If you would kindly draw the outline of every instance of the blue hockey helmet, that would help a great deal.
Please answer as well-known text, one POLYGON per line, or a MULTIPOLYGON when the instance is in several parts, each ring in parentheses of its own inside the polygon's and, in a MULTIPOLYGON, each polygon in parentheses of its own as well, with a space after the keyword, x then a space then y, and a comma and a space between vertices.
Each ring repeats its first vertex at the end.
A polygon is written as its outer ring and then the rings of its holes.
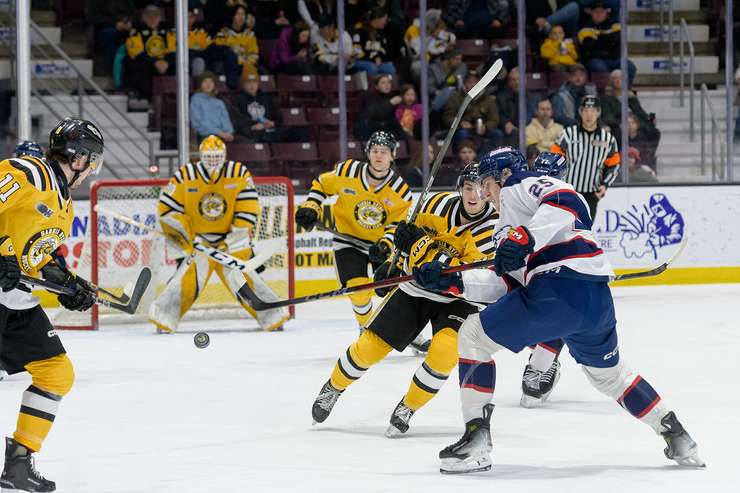
POLYGON ((496 182, 500 182, 503 170, 509 169, 513 172, 528 170, 527 160, 519 150, 508 146, 499 148, 489 152, 481 159, 478 172, 481 180, 489 176, 493 177, 496 182))
POLYGON ((545 151, 539 154, 532 165, 532 171, 540 174, 545 175, 559 179, 563 179, 567 172, 568 167, 567 162, 564 156, 560 154, 545 151))
POLYGON ((18 143, 13 153, 13 156, 19 158, 25 156, 29 156, 39 158, 44 158, 44 152, 40 145, 36 141, 25 140, 18 143))

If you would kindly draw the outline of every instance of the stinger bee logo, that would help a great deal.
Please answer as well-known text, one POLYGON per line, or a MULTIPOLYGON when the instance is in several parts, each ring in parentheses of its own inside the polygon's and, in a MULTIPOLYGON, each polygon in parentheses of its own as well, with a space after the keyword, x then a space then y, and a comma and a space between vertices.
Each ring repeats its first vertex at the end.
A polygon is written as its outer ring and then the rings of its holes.
POLYGON ((220 195, 216 193, 208 193, 203 196, 199 202, 199 212, 203 218, 209 221, 217 221, 225 215, 227 208, 226 200, 220 195))
POLYGON ((374 229, 380 227, 385 223, 387 216, 385 209, 378 203, 371 200, 363 200, 356 205, 354 212, 355 218, 362 227, 366 229, 374 229))
POLYGON ((49 256, 60 246, 66 241, 66 234, 59 228, 49 228, 41 231, 32 236, 25 245, 23 251, 21 259, 22 267, 26 272, 30 272, 40 265, 45 258, 49 256))

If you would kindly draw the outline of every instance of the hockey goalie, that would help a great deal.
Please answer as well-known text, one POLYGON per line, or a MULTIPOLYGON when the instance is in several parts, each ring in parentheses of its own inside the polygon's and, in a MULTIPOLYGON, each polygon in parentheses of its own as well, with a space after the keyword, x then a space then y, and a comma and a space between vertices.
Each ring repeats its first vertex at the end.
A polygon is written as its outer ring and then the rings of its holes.
MULTIPOLYGON (((229 275, 228 268, 194 251, 193 244, 195 240, 220 249, 241 260, 247 260, 253 256, 252 237, 260 216, 259 197, 250 173, 243 163, 232 161, 226 162, 226 150, 224 142, 218 136, 210 135, 199 146, 200 162, 186 164, 177 171, 160 193, 158 208, 160 224, 176 252, 177 269, 149 310, 149 319, 156 327, 158 332, 169 333, 176 331, 179 322, 202 292, 214 271, 237 300, 236 292, 246 281, 258 296, 273 299, 277 297, 255 271, 247 275, 229 275)), ((281 330, 289 315, 285 308, 256 312, 240 301, 241 305, 256 319, 263 330, 270 331, 281 330)))

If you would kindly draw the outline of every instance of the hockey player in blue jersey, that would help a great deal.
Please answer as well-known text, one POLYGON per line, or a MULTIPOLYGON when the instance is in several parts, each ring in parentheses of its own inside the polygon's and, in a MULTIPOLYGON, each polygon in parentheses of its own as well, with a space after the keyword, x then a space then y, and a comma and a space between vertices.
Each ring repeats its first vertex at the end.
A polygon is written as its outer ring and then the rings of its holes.
POLYGON ((430 290, 462 292, 468 300, 492 303, 479 313, 468 317, 459 332, 459 376, 465 431, 461 439, 440 452, 441 472, 454 474, 490 470, 492 466, 490 424, 496 370, 492 355, 503 348, 516 352, 540 341, 563 339, 593 386, 615 400, 628 412, 649 426, 666 440, 665 456, 683 465, 703 467, 696 444, 650 384, 627 366, 619 353, 613 302, 608 283, 614 276, 611 265, 592 234, 587 202, 570 185, 558 179, 527 171, 526 162, 520 152, 512 148, 500 148, 487 154, 480 163, 481 195, 486 200, 493 201, 500 213, 500 219, 493 234, 497 241, 494 271, 481 269, 464 272, 460 275, 441 276, 439 266, 427 263, 416 271, 416 282, 430 290))

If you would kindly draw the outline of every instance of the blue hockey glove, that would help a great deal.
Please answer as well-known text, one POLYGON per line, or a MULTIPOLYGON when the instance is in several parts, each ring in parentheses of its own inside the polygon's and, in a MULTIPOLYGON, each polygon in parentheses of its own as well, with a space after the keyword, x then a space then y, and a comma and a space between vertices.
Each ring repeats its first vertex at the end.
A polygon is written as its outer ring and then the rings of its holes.
POLYGON ((421 287, 427 290, 446 294, 461 295, 464 289, 461 273, 443 274, 442 271, 449 266, 439 261, 435 260, 424 264, 420 267, 415 267, 412 272, 415 282, 421 287))
POLYGON ((498 246, 494 260, 494 265, 495 271, 498 276, 502 276, 509 272, 515 271, 525 266, 525 257, 534 251, 534 241, 531 237, 530 233, 525 226, 519 226, 508 230, 506 237, 498 246))

